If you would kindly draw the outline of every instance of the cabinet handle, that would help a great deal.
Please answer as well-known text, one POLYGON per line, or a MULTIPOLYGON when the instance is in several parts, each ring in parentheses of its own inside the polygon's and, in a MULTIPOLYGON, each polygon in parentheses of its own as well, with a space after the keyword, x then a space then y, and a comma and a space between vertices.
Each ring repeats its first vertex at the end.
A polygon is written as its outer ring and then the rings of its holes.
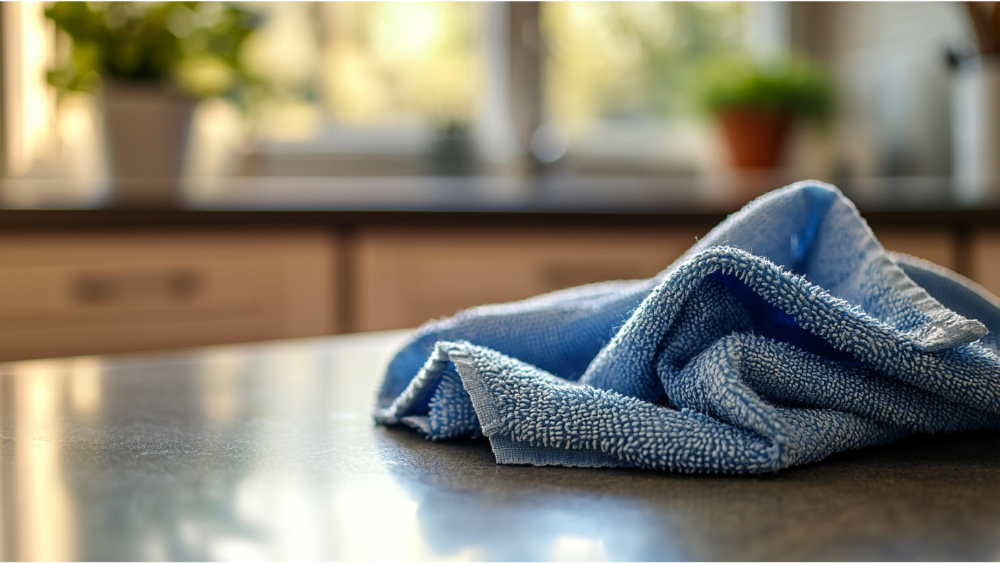
POLYGON ((199 293, 203 285, 201 275, 196 271, 189 269, 174 269, 163 271, 97 272, 87 272, 79 274, 73 282, 73 294, 76 301, 83 304, 105 305, 122 303, 167 302, 185 301, 195 298, 199 293))

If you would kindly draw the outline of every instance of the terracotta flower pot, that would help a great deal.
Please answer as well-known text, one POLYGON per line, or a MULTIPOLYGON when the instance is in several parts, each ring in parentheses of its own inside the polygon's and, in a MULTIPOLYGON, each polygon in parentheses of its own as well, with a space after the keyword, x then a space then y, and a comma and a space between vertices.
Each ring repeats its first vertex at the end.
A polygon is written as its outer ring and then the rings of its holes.
POLYGON ((790 127, 791 117, 787 112, 767 108, 745 107, 728 107, 717 110, 716 114, 729 147, 733 166, 740 168, 774 168, 779 166, 790 127))
POLYGON ((112 192, 109 205, 117 207, 174 207, 180 204, 180 181, 195 102, 181 94, 169 91, 158 84, 132 83, 107 80, 102 91, 105 127, 112 177, 112 192))

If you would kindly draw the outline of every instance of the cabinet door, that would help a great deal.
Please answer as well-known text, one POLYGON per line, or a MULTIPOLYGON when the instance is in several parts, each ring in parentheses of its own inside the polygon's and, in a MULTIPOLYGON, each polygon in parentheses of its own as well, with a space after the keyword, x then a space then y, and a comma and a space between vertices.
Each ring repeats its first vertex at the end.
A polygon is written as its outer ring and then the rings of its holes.
POLYGON ((971 279, 980 284, 995 295, 1000 297, 1000 230, 990 229, 973 234, 971 248, 971 279))
POLYGON ((93 233, 81 234, 11 235, 0 236, 0 359, 17 359, 66 355, 107 353, 328 334, 333 331, 335 240, 324 231, 273 232, 93 233))
POLYGON ((691 246, 704 232, 698 229, 668 229, 625 231, 569 230, 535 231, 443 230, 435 232, 384 229, 360 232, 357 238, 356 256, 354 329, 362 331, 415 327, 430 319, 451 315, 462 309, 480 304, 512 301, 567 287, 606 280, 649 278, 665 268, 691 246))
POLYGON ((903 253, 927 260, 950 269, 956 268, 956 243, 950 228, 926 228, 884 227, 877 229, 873 229, 874 234, 887 250, 903 253))

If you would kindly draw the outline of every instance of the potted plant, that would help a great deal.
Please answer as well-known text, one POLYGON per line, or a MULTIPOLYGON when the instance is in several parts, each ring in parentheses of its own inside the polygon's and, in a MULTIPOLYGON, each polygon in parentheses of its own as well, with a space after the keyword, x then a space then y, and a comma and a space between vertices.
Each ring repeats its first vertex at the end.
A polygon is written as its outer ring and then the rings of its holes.
POLYGON ((755 61, 747 57, 728 57, 707 64, 703 80, 703 101, 719 122, 731 154, 732 164, 738 168, 773 168, 779 165, 790 126, 795 118, 808 118, 825 124, 832 115, 834 90, 832 79, 826 71, 815 63, 799 57, 784 57, 764 62, 755 61))
POLYGON ((191 2, 113 2, 105 3, 57 2, 44 12, 72 42, 68 57, 47 74, 49 83, 61 91, 87 91, 101 94, 113 187, 112 206, 167 206, 179 203, 179 182, 193 108, 198 100, 217 95, 238 95, 248 84, 239 59, 240 47, 257 24, 253 14, 232 4, 191 2))

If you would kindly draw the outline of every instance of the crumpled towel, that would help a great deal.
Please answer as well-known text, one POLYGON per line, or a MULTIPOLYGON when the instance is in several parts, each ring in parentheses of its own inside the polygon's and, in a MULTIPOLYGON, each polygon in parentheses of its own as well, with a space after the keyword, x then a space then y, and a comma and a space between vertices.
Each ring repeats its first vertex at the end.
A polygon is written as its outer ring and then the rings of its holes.
POLYGON ((688 472, 762 473, 819 460, 834 452, 886 443, 915 432, 941 433, 1000 427, 1000 363, 994 331, 1000 329, 1000 301, 969 280, 928 262, 884 251, 854 207, 835 187, 809 180, 764 195, 730 217, 664 271, 650 280, 597 283, 547 294, 519 302, 473 308, 420 328, 390 363, 373 414, 379 424, 406 424, 432 439, 488 437, 499 464, 637 467, 688 472))

